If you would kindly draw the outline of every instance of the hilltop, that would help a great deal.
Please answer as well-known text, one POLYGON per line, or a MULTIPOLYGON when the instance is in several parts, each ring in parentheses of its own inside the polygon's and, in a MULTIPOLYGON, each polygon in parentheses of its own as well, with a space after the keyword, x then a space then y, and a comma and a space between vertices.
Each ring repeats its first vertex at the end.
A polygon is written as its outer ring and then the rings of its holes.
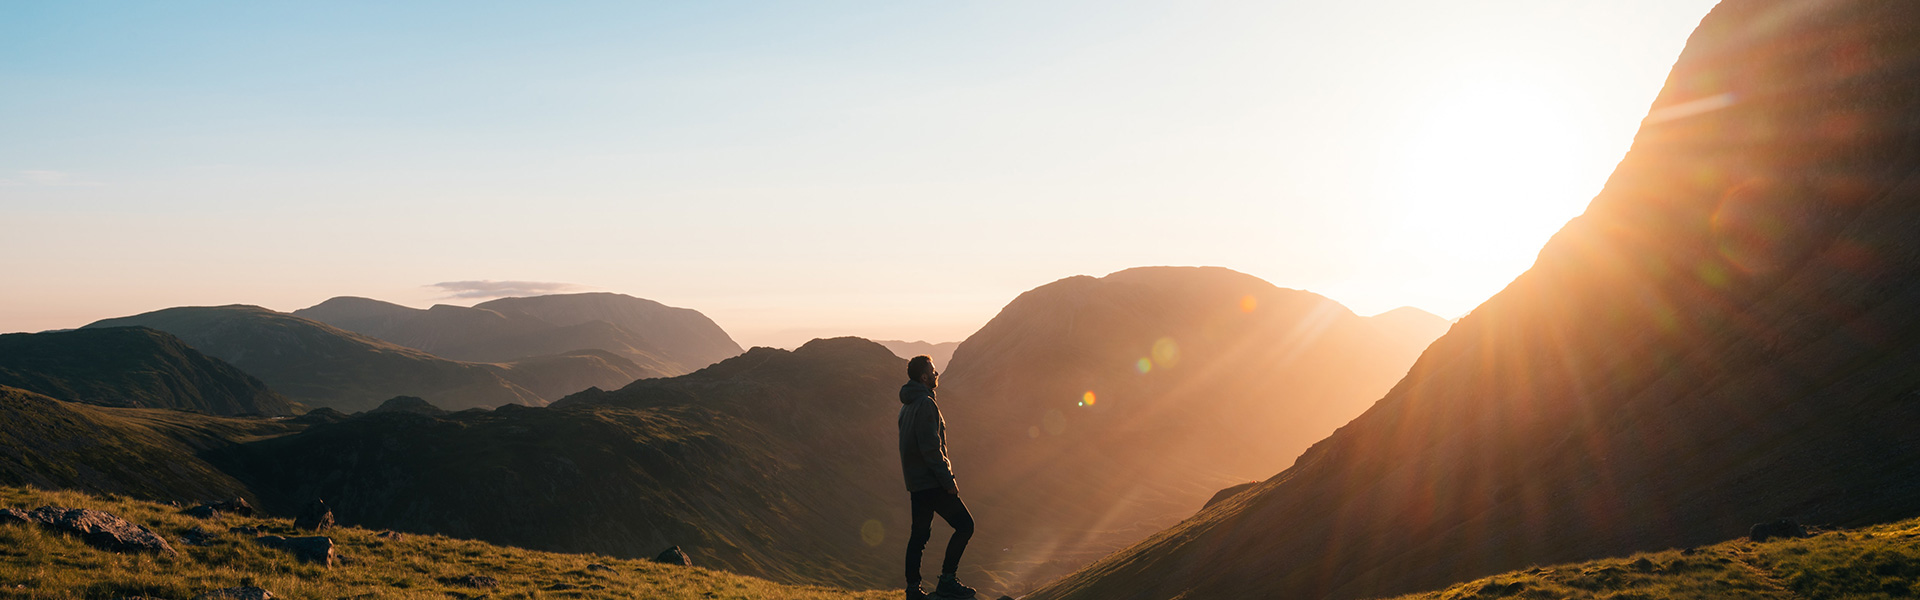
POLYGON ((1008 549, 992 568, 995 578, 1017 587, 1036 585, 1192 516, 1220 489, 1261 479, 1286 467, 1287 460, 1353 417, 1392 386, 1438 332, 1430 322, 1360 317, 1332 300, 1309 292, 1280 288, 1250 275, 1215 267, 1145 267, 1098 277, 1074 276, 1023 293, 959 346, 938 390, 959 478, 982 526, 977 538, 988 547, 1008 549))
POLYGON ((103 407, 67 402, 20 389, 0 386, 0 462, 0 485, 33 486, 50 489, 73 489, 126 495, 153 500, 207 500, 253 496, 244 483, 201 457, 207 453, 248 440, 287 433, 292 427, 276 421, 211 416, 174 410, 103 407))
POLYGON ((1293 466, 1175 526, 1040 590, 1033 599, 1291 597, 1344 599, 1405 593, 1525 567, 1714 542, 1777 517, 1850 527, 1914 517, 1920 509, 1920 259, 1920 164, 1920 5, 1890 1, 1730 0, 1717 6, 1693 34, 1629 152, 1592 205, 1548 242, 1533 267, 1435 341, 1402 381, 1363 414, 1299 456, 1293 466))
POLYGON ((258 380, 227 363, 200 353, 169 333, 139 327, 35 333, 0 334, 0 385, 15 387, 76 402, 108 406, 180 409, 219 415, 290 415, 294 409, 288 400, 258 380))
POLYGON ((433 535, 400 534, 350 527, 326 529, 337 557, 332 567, 297 560, 292 553, 253 541, 256 534, 231 530, 242 527, 283 536, 312 535, 295 529, 287 520, 228 515, 206 520, 185 516, 174 506, 126 499, 0 486, 0 508, 27 509, 51 505, 102 510, 149 529, 170 541, 178 556, 112 553, 88 545, 77 537, 50 532, 30 524, 0 523, 0 599, 140 597, 183 600, 211 590, 252 585, 286 598, 338 598, 367 597, 438 600, 450 597, 574 597, 706 600, 876 600, 893 597, 898 592, 863 592, 808 586, 789 586, 699 566, 683 566, 595 555, 540 552, 433 535), (204 544, 187 544, 196 529, 206 532, 204 544))
POLYGON ((923 341, 874 340, 884 346, 901 358, 910 358, 920 355, 926 355, 930 357, 938 369, 946 369, 951 362, 952 356, 960 342, 953 342, 931 343, 923 341))

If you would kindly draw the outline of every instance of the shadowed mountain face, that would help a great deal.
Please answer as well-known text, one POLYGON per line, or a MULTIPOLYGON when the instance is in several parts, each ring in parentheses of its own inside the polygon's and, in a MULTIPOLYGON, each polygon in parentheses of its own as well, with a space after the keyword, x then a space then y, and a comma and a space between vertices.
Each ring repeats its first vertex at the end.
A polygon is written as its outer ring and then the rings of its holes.
POLYGON ((265 384, 227 363, 198 352, 174 336, 152 329, 132 327, 0 335, 0 384, 75 402, 108 406, 180 409, 219 415, 285 415, 293 412, 287 399, 267 388, 265 384))
POLYGON ((1395 383, 1437 332, 1432 326, 1405 327, 1361 317, 1317 294, 1285 289, 1228 269, 1155 267, 1127 270, 1100 278, 1072 277, 1024 293, 960 346, 938 389, 960 484, 983 527, 977 535, 985 547, 1009 550, 990 555, 995 578, 1013 590, 1042 582, 1191 516, 1222 488, 1270 476, 1286 467, 1291 457, 1357 415, 1395 383))
POLYGON ((0 385, 0 459, 0 485, 28 485, 48 489, 73 489, 93 492, 125 494, 153 500, 209 501, 251 495, 241 483, 199 456, 226 446, 234 440, 281 433, 290 428, 264 419, 233 419, 169 410, 99 407, 61 401, 24 390, 0 385))
POLYGON ((304 319, 258 307, 237 305, 217 307, 181 307, 97 322, 84 328, 143 326, 171 333, 197 350, 226 361, 255 376, 286 396, 314 407, 325 406, 350 411, 367 410, 396 395, 420 396, 454 409, 497 406, 505 404, 545 404, 539 394, 509 380, 507 367, 452 361, 304 319))
POLYGON ((865 339, 817 340, 791 352, 761 347, 685 376, 637 381, 615 392, 587 391, 543 408, 508 407, 437 415, 413 399, 393 399, 394 412, 369 413, 290 436, 254 443, 231 456, 268 510, 288 514, 313 497, 325 498, 343 523, 468 537, 532 548, 650 558, 671 545, 680 545, 701 565, 796 582, 832 583, 865 588, 896 585, 907 510, 895 444, 896 395, 906 362, 865 339))
POLYGON ((1625 160, 1593 204, 1549 243, 1532 269, 1457 324, 1423 355, 1403 382, 1360 417, 1308 451, 1287 471, 1039 592, 1036 599, 1224 598, 1233 597, 1356 598, 1412 591, 1524 566, 1712 542, 1781 516, 1814 523, 1860 524, 1920 514, 1920 246, 1920 38, 1920 6, 1909 2, 1727 0, 1695 32, 1625 160))
POLYGON ((635 363, 649 377, 681 375, 742 352, 720 327, 696 311, 665 306, 655 302, 618 294, 592 293, 495 300, 471 308, 439 304, 424 310, 364 298, 338 297, 292 314, 446 358, 483 362, 498 362, 584 350, 598 350, 613 353, 635 363))

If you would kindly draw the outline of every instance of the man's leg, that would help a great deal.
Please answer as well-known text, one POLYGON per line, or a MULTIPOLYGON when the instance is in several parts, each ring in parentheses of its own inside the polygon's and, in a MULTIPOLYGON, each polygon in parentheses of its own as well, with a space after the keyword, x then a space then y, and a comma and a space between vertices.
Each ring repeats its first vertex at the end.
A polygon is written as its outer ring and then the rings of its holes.
POLYGON ((935 499, 931 494, 947 495, 945 490, 936 489, 911 493, 911 524, 905 563, 906 587, 917 587, 923 581, 920 572, 924 548, 931 535, 931 523, 935 510, 935 499))
MULTIPOLYGON (((935 490, 942 495, 933 508, 955 531, 948 543, 942 566, 942 575, 951 575, 956 573, 959 562, 974 531, 974 521, 964 503, 958 495, 949 494, 944 490, 935 490)), ((929 534, 920 538, 924 541, 929 534)))

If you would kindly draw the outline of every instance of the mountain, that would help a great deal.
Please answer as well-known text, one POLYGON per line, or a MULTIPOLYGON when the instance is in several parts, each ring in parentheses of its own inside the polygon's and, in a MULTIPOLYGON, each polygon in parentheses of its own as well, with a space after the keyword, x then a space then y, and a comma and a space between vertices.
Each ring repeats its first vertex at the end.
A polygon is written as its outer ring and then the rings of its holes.
POLYGON ((232 415, 250 414, 273 415, 293 414, 291 403, 258 380, 224 362, 198 352, 174 336, 152 329, 129 327, 37 333, 0 334, 0 384, 71 401, 106 406, 186 409, 209 414, 232 415))
POLYGON ((291 435, 253 442, 220 457, 242 475, 269 511, 288 515, 313 497, 325 498, 342 523, 470 538, 533 549, 647 558, 677 544, 706 565, 781 581, 876 587, 896 586, 907 510, 896 448, 897 391, 906 362, 865 339, 815 340, 791 352, 761 347, 684 376, 636 381, 616 391, 586 391, 543 408, 504 406, 494 410, 435 414, 413 398, 391 400, 394 411, 367 413, 291 435))
POLYGON ((1531 269, 1452 327, 1380 401, 1273 478, 1038 592, 1034 600, 1251 597, 1358 598, 1411 592, 1528 566, 1708 543, 1776 518, 1845 525, 1883 522, 1920 515, 1920 243, 1920 35, 1920 4, 1884 0, 1726 0, 1695 31, 1628 153, 1589 209, 1550 240, 1531 269))
POLYGON ((324 406, 350 411, 371 409, 388 398, 405 395, 423 397, 453 409, 519 404, 545 404, 540 395, 507 379, 508 369, 500 366, 452 361, 298 317, 254 306, 234 305, 217 307, 183 307, 166 309, 129 317, 104 320, 85 326, 83 330, 141 325, 173 334, 199 351, 223 360, 253 375, 288 397, 314 407, 324 406))
POLYGON ((200 456, 228 446, 237 440, 284 433, 288 427, 268 420, 219 417, 172 410, 100 407, 62 401, 25 390, 0 385, 0 462, 0 484, 120 494, 155 500, 212 500, 251 495, 244 484, 200 456))
POLYGON ((1445 334, 1453 324, 1446 319, 1420 309, 1411 307, 1402 307, 1366 318, 1369 322, 1389 332, 1399 334, 1402 338, 1418 343, 1422 350, 1434 340, 1445 334))
POLYGON ((596 293, 504 299, 473 307, 438 305, 422 310, 366 298, 338 297, 291 314, 457 361, 500 362, 586 350, 607 351, 635 364, 644 378, 684 374, 742 351, 718 326, 697 311, 667 307, 656 302, 615 294, 596 293))
POLYGON ((1152 267, 1126 270, 1102 277, 1074 276, 1023 293, 958 348, 938 390, 959 482, 982 527, 976 538, 989 548, 1005 548, 988 567, 995 582, 1014 589, 1043 582, 1191 516, 1222 488, 1267 477, 1287 466, 1286 460, 1358 414, 1400 379, 1436 331, 1430 326, 1399 330, 1394 322, 1360 317, 1332 300, 1308 292, 1280 288, 1255 277, 1221 268, 1152 267))
POLYGON ((875 342, 881 344, 902 358, 910 358, 920 355, 928 355, 938 369, 945 369, 950 363, 953 354, 960 342, 953 342, 931 343, 923 341, 875 340, 875 342))

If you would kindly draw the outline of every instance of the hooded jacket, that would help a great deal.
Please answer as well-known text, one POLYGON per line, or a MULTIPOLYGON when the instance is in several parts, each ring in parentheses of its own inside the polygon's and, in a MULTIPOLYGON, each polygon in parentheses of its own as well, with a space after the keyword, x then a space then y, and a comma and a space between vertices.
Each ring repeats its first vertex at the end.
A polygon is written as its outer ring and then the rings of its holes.
POLYGON ((919 382, 913 381, 902 386, 899 396, 903 405, 899 415, 899 446, 906 487, 909 492, 949 487, 954 478, 946 451, 944 421, 935 400, 934 390, 919 382))

